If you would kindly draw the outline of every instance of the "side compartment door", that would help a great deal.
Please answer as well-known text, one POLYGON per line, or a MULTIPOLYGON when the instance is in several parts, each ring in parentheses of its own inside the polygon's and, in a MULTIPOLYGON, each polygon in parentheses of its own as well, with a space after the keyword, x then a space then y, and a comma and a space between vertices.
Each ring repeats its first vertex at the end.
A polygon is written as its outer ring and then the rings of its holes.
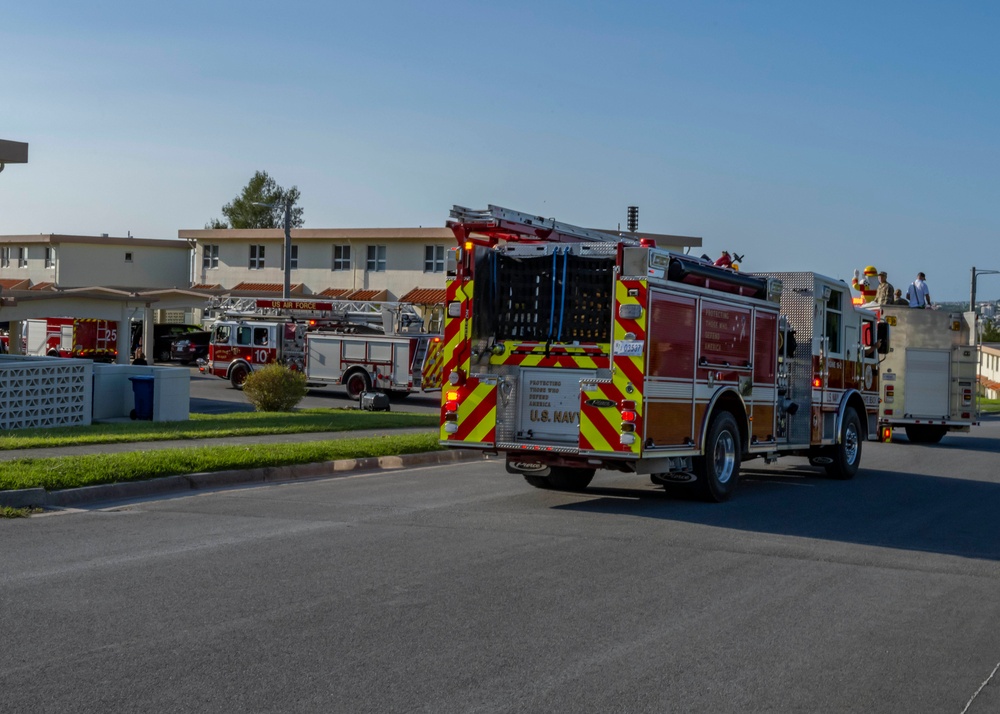
POLYGON ((648 367, 645 392, 645 435, 652 448, 668 447, 681 448, 690 446, 695 441, 695 361, 697 334, 697 300, 691 297, 654 292, 650 298, 650 313, 648 337, 648 367))

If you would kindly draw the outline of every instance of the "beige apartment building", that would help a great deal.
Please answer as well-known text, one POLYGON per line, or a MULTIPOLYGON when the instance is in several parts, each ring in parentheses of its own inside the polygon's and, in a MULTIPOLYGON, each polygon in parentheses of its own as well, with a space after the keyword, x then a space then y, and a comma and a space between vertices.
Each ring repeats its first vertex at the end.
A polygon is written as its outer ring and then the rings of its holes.
POLYGON ((130 290, 143 290, 173 288, 185 289, 190 286, 190 247, 186 242, 173 239, 148 239, 48 234, 0 236, 0 284, 7 290, 67 289, 96 286, 130 290))
MULTIPOLYGON (((295 295, 322 295, 332 297, 374 300, 396 300, 442 304, 444 297, 446 252, 455 245, 455 237, 448 228, 415 228, 295 229, 291 230, 291 292, 295 295)), ((191 280, 196 288, 234 294, 281 293, 284 281, 284 232, 280 229, 204 229, 179 231, 179 237, 195 246, 191 280)), ((655 238, 659 246, 682 252, 701 246, 700 238, 639 233, 639 236, 655 238)))

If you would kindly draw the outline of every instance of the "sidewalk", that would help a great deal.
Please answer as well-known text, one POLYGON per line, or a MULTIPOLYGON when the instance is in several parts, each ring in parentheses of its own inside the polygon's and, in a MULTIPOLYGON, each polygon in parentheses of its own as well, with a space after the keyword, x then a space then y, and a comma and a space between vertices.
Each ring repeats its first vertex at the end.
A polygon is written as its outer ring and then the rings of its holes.
MULTIPOLYGON (((111 502, 242 485, 273 483, 301 479, 342 477, 360 471, 405 469, 420 466, 482 460, 482 455, 479 451, 459 450, 446 450, 423 453, 353 459, 287 466, 198 473, 53 491, 40 488, 0 491, 0 506, 53 508, 82 507, 111 502)), ((44 458, 93 454, 176 449, 221 445, 252 445, 279 444, 435 432, 432 428, 405 428, 370 432, 348 431, 286 434, 162 441, 151 441, 0 451, 0 462, 21 458, 44 458)))

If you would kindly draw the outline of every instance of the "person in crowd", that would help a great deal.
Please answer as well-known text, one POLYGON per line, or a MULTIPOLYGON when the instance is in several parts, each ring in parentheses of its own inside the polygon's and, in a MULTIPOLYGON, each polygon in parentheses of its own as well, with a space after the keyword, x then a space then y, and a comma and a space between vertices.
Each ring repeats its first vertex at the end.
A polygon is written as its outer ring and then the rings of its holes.
POLYGON ((878 273, 878 284, 874 301, 877 304, 892 304, 894 297, 894 289, 891 283, 887 282, 887 272, 883 270, 878 273))
POLYGON ((911 308, 918 308, 922 309, 931 307, 931 300, 929 294, 929 290, 926 281, 924 272, 919 272, 916 279, 909 286, 907 292, 907 299, 911 308))
POLYGON ((902 295, 901 289, 895 289, 894 294, 893 305, 909 305, 909 301, 902 295))

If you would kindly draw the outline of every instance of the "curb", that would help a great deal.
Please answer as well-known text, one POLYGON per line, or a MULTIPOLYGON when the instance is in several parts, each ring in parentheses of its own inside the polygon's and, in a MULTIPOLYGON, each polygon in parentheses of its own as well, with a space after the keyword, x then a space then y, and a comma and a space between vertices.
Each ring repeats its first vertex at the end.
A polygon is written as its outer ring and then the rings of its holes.
POLYGON ((0 491, 0 505, 17 508, 34 507, 69 508, 101 502, 134 499, 180 492, 219 488, 236 485, 273 483, 316 478, 339 478, 359 471, 382 470, 395 470, 428 465, 456 463, 483 459, 480 451, 450 450, 389 456, 371 457, 286 466, 177 475, 141 481, 97 485, 49 492, 42 488, 0 491))

